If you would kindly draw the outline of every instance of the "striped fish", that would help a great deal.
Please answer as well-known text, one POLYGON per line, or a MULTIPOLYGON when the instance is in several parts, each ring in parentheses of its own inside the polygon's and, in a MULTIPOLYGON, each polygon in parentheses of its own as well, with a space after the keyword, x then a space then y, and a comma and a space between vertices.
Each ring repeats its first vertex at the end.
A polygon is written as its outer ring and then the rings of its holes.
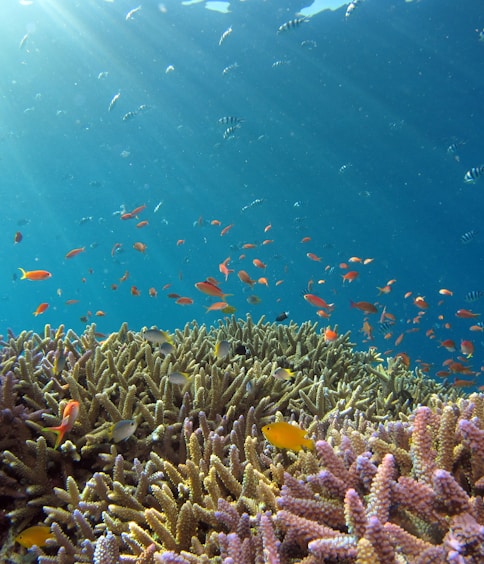
POLYGON ((225 116, 218 119, 218 123, 220 124, 227 125, 235 125, 239 124, 244 121, 244 120, 245 119, 234 116, 225 116))
POLYGON ((464 176, 464 182, 467 183, 473 183, 482 175, 484 175, 484 165, 481 165, 477 167, 473 167, 466 172, 464 176))
POLYGON ((478 232, 478 231, 473 229, 461 235, 460 239, 462 244, 467 244, 474 240, 478 232))
POLYGON ((288 21, 284 23, 278 28, 277 32, 278 34, 299 27, 301 23, 309 21, 305 18, 297 18, 288 21))
POLYGON ((484 291, 478 290, 473 290, 471 291, 470 291, 465 295, 464 300, 469 303, 475 302, 484 296, 484 291))

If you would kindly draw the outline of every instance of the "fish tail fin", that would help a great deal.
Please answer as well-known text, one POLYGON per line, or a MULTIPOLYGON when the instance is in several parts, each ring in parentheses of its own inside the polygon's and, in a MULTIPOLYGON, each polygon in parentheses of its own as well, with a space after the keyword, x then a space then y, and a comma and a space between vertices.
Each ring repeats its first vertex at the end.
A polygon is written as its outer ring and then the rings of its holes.
POLYGON ((314 450, 315 446, 315 444, 313 440, 311 439, 304 439, 302 442, 303 446, 304 446, 310 450, 314 450))
POLYGON ((22 273, 21 280, 27 278, 26 273, 26 272, 23 268, 19 267, 18 268, 21 272, 22 273))
POLYGON ((350 300, 350 307, 355 308, 356 308, 356 305, 354 301, 350 300))
POLYGON ((45 427, 40 430, 43 431, 47 431, 54 432, 57 436, 56 441, 53 449, 57 449, 61 442, 63 438, 64 434, 64 427, 63 429, 61 425, 60 427, 45 427))

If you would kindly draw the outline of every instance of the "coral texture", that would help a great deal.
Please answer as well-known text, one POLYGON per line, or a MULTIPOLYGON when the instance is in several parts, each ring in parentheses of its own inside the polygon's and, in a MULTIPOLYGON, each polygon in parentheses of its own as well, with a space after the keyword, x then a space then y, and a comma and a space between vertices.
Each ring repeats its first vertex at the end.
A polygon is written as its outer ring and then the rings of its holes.
POLYGON ((465 398, 416 372, 410 374, 399 360, 388 359, 387 365, 373 352, 354 352, 347 334, 328 344, 315 324, 279 325, 248 320, 231 319, 210 329, 191 323, 173 336, 175 348, 170 352, 123 327, 100 343, 93 326, 80 336, 46 326, 44 336, 26 333, 3 340, 1 352, 1 419, 3 450, 0 472, 0 493, 8 522, 0 555, 3 561, 19 561, 25 550, 13 541, 16 534, 33 524, 49 524, 54 537, 47 546, 32 549, 40 564, 86 562, 260 563, 365 562, 484 562, 484 458, 484 397, 478 394, 465 398), (294 420, 317 442, 314 452, 278 450, 264 440, 260 428, 273 420, 294 420), (41 428, 59 424, 65 404, 72 398, 80 403, 79 418, 58 449, 53 449, 54 437, 41 428), (138 424, 135 434, 125 441, 113 443, 108 432, 112 423, 133 418, 138 424), (212 351, 216 342, 229 339, 233 350, 225 359, 216 359, 212 351), (294 379, 282 381, 272 376, 278 365, 295 371, 294 379), (187 373, 186 382, 176 385, 169 376, 175 372, 187 373))

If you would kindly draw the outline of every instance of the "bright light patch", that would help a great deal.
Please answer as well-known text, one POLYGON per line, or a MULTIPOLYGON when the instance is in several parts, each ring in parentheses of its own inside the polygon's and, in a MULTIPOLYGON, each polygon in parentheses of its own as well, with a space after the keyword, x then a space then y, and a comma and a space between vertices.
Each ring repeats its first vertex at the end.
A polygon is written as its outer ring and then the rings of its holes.
POLYGON ((216 1, 212 0, 214 1, 207 1, 205 5, 206 8, 210 10, 216 11, 222 13, 230 13, 229 7, 231 3, 227 2, 220 1, 216 1))
POLYGON ((328 10, 336 10, 348 4, 348 2, 341 2, 341 0, 316 0, 309 6, 304 8, 298 12, 298 15, 306 17, 310 17, 323 11, 328 10))

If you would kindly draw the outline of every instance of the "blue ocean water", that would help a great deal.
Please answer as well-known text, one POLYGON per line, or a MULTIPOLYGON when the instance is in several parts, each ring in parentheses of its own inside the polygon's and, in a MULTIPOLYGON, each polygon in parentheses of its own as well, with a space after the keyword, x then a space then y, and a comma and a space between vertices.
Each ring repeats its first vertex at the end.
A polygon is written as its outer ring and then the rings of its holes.
POLYGON ((484 42, 479 40, 484 24, 482 5, 474 0, 417 2, 365 0, 346 18, 346 7, 320 12, 298 26, 278 34, 278 27, 296 17, 305 3, 279 0, 231 2, 228 14, 207 9, 204 2, 187 6, 177 2, 22 0, 4 7, 0 56, 2 61, 0 139, 2 210, 0 332, 41 331, 46 323, 79 331, 94 321, 100 334, 115 331, 125 320, 134 331, 152 325, 171 331, 191 320, 214 325, 225 313, 205 309, 217 299, 198 292, 194 283, 216 277, 238 317, 265 315, 270 322, 284 310, 298 323, 309 319, 351 334, 359 349, 373 346, 390 355, 406 351, 414 367, 420 360, 431 364, 430 376, 441 370, 443 360, 460 357, 460 340, 473 341, 474 357, 464 361, 475 374, 483 364, 483 334, 469 329, 484 316, 484 297, 468 304, 466 293, 483 291, 484 177, 464 184, 465 171, 484 164, 483 124, 484 42), (302 298, 308 290, 335 305, 329 319, 317 317, 316 309, 302 298), (19 268, 48 270, 53 276, 44 281, 21 280, 19 268), (350 300, 375 303, 379 313, 368 315, 350 306, 350 300), (236 277, 239 270, 268 280, 251 288, 236 277), (227 115, 243 119, 231 133, 219 120, 227 115), (458 319, 455 311, 466 308, 483 315, 474 319, 458 319), (228 257, 233 272, 225 282, 218 265, 228 257), (193 298, 193 304, 181 307, 168 293, 193 298), (379 329, 383 311, 393 315, 395 324, 379 329), (360 331, 366 317, 374 332, 371 341, 360 331), (452 353, 438 345, 447 338, 455 341, 457 350, 452 353), (120 215, 146 205, 136 217, 124 221, 120 215), (351 270, 359 272, 355 281, 343 283, 342 275, 351 270), (68 260, 65 253, 81 246, 86 251, 68 260), (49 308, 37 318, 32 314, 41 302, 49 308), (372 258, 368 264, 349 262, 349 257, 372 258), (429 305, 421 310, 413 302, 420 295, 429 305), (472 241, 462 244, 461 235, 474 230, 472 241), (137 241, 147 245, 144 254, 132 247, 137 241), (267 266, 261 270, 251 262, 256 257, 267 266), (261 303, 251 304, 246 299, 255 294, 261 303), (231 27, 232 31, 219 46, 221 35, 231 27), (390 292, 378 295, 391 279, 390 292), (439 289, 449 289, 453 296, 439 294, 439 289), (223 237, 221 229, 234 225, 223 237), (17 231, 23 239, 14 244, 17 231), (307 258, 313 252, 321 261, 307 258))

